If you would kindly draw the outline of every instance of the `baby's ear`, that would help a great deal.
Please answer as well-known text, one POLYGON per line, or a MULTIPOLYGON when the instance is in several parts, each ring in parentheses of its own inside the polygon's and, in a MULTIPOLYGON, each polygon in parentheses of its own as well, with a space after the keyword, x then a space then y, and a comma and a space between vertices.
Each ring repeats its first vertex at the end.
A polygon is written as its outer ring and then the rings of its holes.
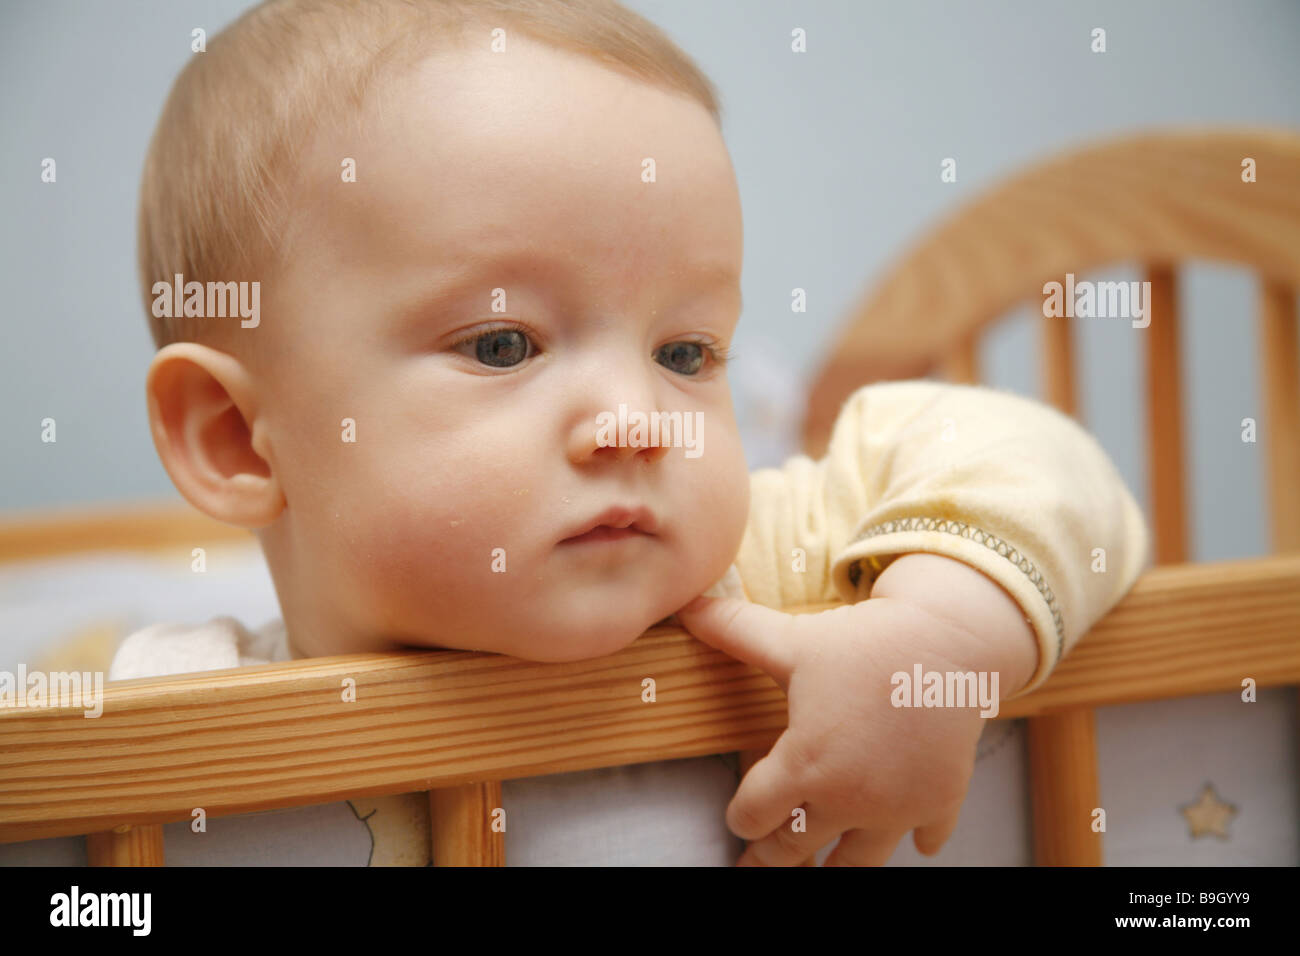
POLYGON ((247 368, 233 356, 196 343, 173 343, 159 350, 149 368, 146 384, 150 423, 155 446, 165 468, 178 490, 193 506, 219 521, 252 529, 271 524, 285 507, 282 489, 266 456, 268 449, 265 421, 259 418, 259 396, 247 368))

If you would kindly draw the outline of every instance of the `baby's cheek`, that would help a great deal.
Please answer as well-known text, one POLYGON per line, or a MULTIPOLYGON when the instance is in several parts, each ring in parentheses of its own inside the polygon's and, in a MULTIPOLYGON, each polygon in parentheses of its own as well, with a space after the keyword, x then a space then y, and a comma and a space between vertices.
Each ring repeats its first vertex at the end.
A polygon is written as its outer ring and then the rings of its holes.
POLYGON ((747 521, 750 499, 750 479, 747 465, 738 439, 719 450, 719 457, 708 471, 701 476, 702 484, 699 497, 707 505, 706 519, 712 544, 719 552, 725 552, 728 563, 736 556, 747 521))
POLYGON ((494 563, 506 570, 509 559, 520 560, 519 549, 514 547, 508 518, 499 511, 463 507, 435 492, 427 495, 404 494, 389 485, 375 494, 369 504, 354 517, 350 532, 365 546, 352 549, 353 573, 357 582, 373 596, 390 623, 408 629, 425 629, 430 622, 447 615, 457 615, 464 606, 481 608, 493 582, 502 576, 494 573, 494 563))
POLYGON ((731 503, 731 529, 737 551, 748 523, 751 500, 751 478, 747 463, 741 453, 738 457, 733 474, 730 499, 731 503))
POLYGON ((416 496, 391 487, 381 486, 370 491, 365 502, 355 509, 348 522, 351 539, 360 545, 357 561, 375 569, 370 576, 381 582, 414 579, 437 573, 447 564, 450 556, 463 549, 464 519, 456 515, 457 509, 433 496, 416 496))

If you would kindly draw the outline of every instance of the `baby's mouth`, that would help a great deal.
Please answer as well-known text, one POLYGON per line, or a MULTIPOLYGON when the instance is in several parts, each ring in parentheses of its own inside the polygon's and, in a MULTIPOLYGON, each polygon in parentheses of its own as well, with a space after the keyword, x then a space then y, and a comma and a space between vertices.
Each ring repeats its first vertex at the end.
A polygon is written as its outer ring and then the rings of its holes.
POLYGON ((591 542, 617 541, 629 538, 649 537, 648 533, 632 528, 616 528, 605 525, 600 525, 590 531, 577 536, 564 539, 560 544, 577 544, 591 542))
POLYGON ((649 509, 642 506, 614 506, 570 529, 570 533, 558 543, 565 545, 572 544, 576 545, 606 542, 615 542, 642 537, 653 537, 658 527, 657 519, 649 509))

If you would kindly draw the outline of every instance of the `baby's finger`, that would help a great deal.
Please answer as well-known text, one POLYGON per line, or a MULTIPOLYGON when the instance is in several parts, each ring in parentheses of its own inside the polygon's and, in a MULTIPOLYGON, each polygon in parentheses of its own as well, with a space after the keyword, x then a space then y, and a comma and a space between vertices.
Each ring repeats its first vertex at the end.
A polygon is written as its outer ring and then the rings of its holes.
POLYGON ((907 831, 870 831, 862 829, 856 829, 845 833, 836 848, 824 862, 823 866, 884 866, 907 831))
POLYGON ((795 662, 794 616, 764 606, 729 598, 700 597, 678 611, 676 616, 684 628, 700 640, 737 659, 757 667, 772 676, 784 690, 788 688, 790 675, 795 662))
POLYGON ((792 814, 789 820, 762 839, 751 843, 736 865, 741 866, 790 866, 799 865, 815 856, 820 849, 830 843, 843 831, 844 827, 833 822, 828 815, 810 807, 802 807, 802 813, 792 814))
POLYGON ((916 847, 919 852, 926 855, 932 855, 938 852, 949 838, 957 826, 960 808, 936 823, 916 828, 913 835, 916 847))
POLYGON ((726 813, 726 823, 731 831, 744 840, 757 841, 794 819, 794 810, 802 805, 804 800, 797 777, 797 768, 793 768, 787 758, 789 733, 788 729, 778 740, 768 755, 757 761, 741 781, 726 813))

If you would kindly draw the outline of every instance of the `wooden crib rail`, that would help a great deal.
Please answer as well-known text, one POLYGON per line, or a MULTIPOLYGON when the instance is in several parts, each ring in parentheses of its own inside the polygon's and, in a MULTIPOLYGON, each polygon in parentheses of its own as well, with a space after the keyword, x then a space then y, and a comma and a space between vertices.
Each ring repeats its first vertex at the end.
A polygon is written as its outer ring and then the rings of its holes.
MULTIPOLYGON (((88 720, 79 707, 0 706, 0 842, 117 830, 124 837, 164 822, 189 820, 197 807, 214 816, 326 802, 355 796, 438 790, 458 806, 483 782, 770 746, 786 725, 785 697, 769 677, 674 628, 655 628, 617 655, 587 661, 548 665, 471 652, 415 652, 322 658, 183 677, 106 684, 101 717, 88 720), (642 702, 642 680, 656 679, 656 701, 642 702), (356 702, 343 702, 343 686, 354 680, 356 702)), ((1144 575, 1129 595, 1083 639, 1040 690, 1004 704, 998 719, 1049 714, 1080 708, 1239 689, 1247 677, 1261 687, 1300 683, 1300 554, 1250 561, 1157 568, 1144 575)), ((470 841, 469 857, 482 855, 484 840, 470 841)), ((452 835, 462 842, 475 834, 461 826, 452 835)), ((462 813, 486 826, 483 813, 462 813)))

